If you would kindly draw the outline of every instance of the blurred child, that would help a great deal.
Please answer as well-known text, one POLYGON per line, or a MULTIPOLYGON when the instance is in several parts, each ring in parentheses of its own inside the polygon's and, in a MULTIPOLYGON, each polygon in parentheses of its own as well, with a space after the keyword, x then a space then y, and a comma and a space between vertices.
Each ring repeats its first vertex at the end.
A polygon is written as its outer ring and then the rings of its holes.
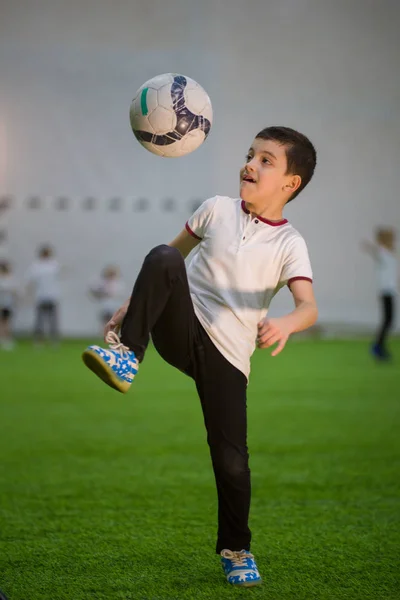
POLYGON ((391 357, 387 347, 387 338, 394 321, 396 297, 398 289, 398 281, 397 262, 395 252, 395 233, 393 229, 389 228, 380 228, 376 230, 376 236, 375 243, 368 242, 364 242, 363 246, 364 250, 372 256, 376 262, 377 270, 378 291, 381 308, 381 322, 375 339, 371 349, 372 354, 379 360, 389 360, 391 357))
POLYGON ((46 336, 46 329, 48 329, 50 338, 53 343, 57 343, 59 339, 59 325, 58 318, 60 294, 60 275, 61 269, 57 260, 55 259, 53 249, 46 245, 39 248, 38 254, 38 258, 30 267, 27 274, 27 284, 34 288, 35 307, 34 342, 41 342, 46 336))
POLYGON ((14 345, 12 330, 12 320, 14 315, 17 296, 17 288, 15 279, 12 274, 11 265, 6 261, 1 261, 0 264, 0 348, 7 350, 13 349, 14 345))
POLYGON ((106 324, 110 320, 125 298, 126 293, 125 286, 121 278, 119 269, 115 266, 108 266, 103 271, 99 279, 90 285, 89 289, 92 296, 98 300, 100 305, 100 318, 103 329, 106 324))

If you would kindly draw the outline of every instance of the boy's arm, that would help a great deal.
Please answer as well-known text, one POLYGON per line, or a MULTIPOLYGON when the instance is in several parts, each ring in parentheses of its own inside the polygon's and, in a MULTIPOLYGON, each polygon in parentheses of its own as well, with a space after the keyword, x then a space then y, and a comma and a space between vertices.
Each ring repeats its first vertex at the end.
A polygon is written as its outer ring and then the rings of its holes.
POLYGON ((271 355, 275 356, 282 351, 289 337, 292 333, 304 330, 312 326, 316 321, 318 316, 318 312, 312 284, 309 280, 298 280, 291 282, 290 288, 294 298, 295 308, 291 313, 280 318, 264 319, 258 324, 258 331, 257 344, 259 348, 267 348, 276 343, 279 343, 271 355))
POLYGON ((363 241, 361 246, 363 250, 376 260, 380 259, 379 258, 378 246, 374 243, 369 241, 363 241))
POLYGON ((201 239, 190 234, 186 228, 179 233, 177 237, 168 244, 171 247, 177 248, 181 253, 185 259, 193 249, 200 243, 201 239))

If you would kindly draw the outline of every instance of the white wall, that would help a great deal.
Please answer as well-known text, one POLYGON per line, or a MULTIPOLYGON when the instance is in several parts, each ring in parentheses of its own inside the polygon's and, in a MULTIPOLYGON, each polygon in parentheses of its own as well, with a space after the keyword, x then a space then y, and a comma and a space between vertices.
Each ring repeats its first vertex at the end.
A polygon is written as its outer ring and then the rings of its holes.
MULTIPOLYGON (((8 242, 0 247, 0 252, 9 254, 21 276, 40 242, 47 241, 55 245, 60 260, 70 269, 64 283, 63 329, 70 333, 96 331, 95 307, 87 296, 87 280, 107 263, 119 262, 127 280, 133 280, 145 252, 154 244, 168 240, 181 228, 190 211, 190 201, 217 193, 236 195, 239 168, 254 134, 268 124, 285 124, 299 129, 311 137, 318 149, 319 160, 315 178, 305 192, 288 207, 287 216, 307 239, 311 255, 322 320, 367 324, 375 321, 377 313, 373 265, 359 251, 360 238, 368 237, 377 224, 400 225, 400 206, 396 189, 400 131, 398 59, 400 48, 397 31, 400 8, 396 1, 342 0, 283 0, 279 2, 226 0, 204 1, 186 0, 109 3, 105 0, 36 1, 17 0, 2 9, 0 28, 0 194, 13 194, 15 207, 0 217, 8 229, 8 242), (164 160, 146 153, 136 142, 129 128, 128 111, 132 94, 149 76, 168 71, 182 72, 201 82, 212 98, 216 120, 208 140, 198 151, 182 159, 164 160), (42 197, 43 209, 29 212, 24 201, 32 194, 42 197), (54 207, 54 197, 70 197, 72 209, 58 212, 54 207), (100 207, 92 212, 82 211, 82 198, 96 196, 100 207), (136 213, 131 204, 139 197, 149 198, 150 210, 136 213), (176 212, 163 212, 160 201, 170 196, 177 200, 176 212), (120 196, 123 206, 120 212, 108 211, 108 199, 120 196)), ((274 311, 279 313, 290 307, 290 294, 280 293, 274 311)), ((28 326, 32 315, 27 306, 19 313, 19 327, 28 326)))

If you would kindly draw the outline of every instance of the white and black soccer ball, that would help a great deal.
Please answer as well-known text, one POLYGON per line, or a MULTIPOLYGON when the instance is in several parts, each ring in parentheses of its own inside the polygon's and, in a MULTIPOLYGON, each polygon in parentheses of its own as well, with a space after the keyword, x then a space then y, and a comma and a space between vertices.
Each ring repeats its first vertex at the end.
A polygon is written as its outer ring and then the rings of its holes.
POLYGON ((154 77, 142 85, 135 95, 130 108, 130 121, 133 132, 140 144, 154 154, 165 157, 178 157, 186 155, 199 147, 207 137, 211 129, 213 113, 210 98, 203 88, 194 79, 178 74, 168 73, 154 77))

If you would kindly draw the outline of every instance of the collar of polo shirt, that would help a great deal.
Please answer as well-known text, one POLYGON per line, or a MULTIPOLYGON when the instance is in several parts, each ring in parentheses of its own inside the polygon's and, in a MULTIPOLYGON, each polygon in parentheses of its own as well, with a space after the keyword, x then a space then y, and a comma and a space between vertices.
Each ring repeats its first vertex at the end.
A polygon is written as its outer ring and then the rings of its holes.
MULTIPOLYGON (((261 221, 262 222, 272 226, 280 226, 285 224, 288 222, 287 219, 283 219, 278 221, 272 221, 268 219, 266 219, 258 215, 255 215, 254 219, 255 218, 261 221)), ((242 209, 246 214, 250 214, 250 212, 246 207, 245 201, 243 200, 242 199, 241 204, 242 209)))

